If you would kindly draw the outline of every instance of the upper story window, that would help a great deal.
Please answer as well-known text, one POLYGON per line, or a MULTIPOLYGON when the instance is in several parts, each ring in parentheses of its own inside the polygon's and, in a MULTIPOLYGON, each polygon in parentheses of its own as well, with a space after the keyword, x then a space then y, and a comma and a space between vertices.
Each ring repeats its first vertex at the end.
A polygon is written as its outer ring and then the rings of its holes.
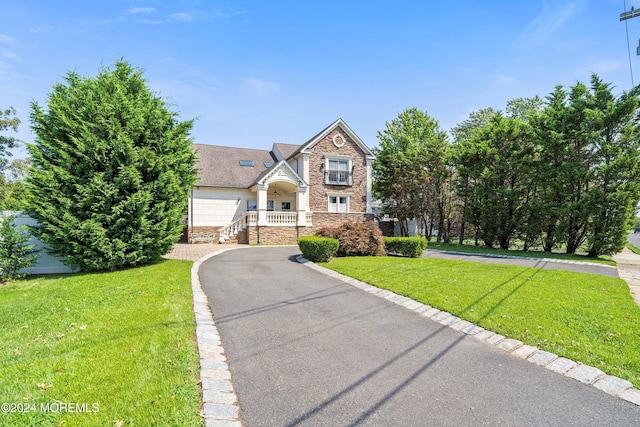
POLYGON ((337 158, 327 157, 325 169, 325 183, 332 185, 352 185, 351 158, 337 158))

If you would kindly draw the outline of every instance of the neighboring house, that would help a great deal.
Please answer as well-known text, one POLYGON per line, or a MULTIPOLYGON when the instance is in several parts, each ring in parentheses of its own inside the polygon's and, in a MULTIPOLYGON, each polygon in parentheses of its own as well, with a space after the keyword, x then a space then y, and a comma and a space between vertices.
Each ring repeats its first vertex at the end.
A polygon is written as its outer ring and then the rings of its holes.
POLYGON ((274 244, 295 243, 299 236, 313 234, 319 228, 338 225, 345 221, 373 221, 371 186, 371 167, 374 155, 359 137, 340 118, 303 145, 274 143, 271 151, 195 144, 198 160, 199 178, 191 193, 186 233, 189 242, 226 242, 274 244))
MULTIPOLYGON (((19 273, 38 274, 68 273, 78 271, 77 269, 73 269, 65 265, 58 256, 51 254, 47 251, 48 246, 38 239, 29 233, 31 238, 29 244, 34 246, 34 249, 39 250, 39 257, 36 263, 32 266, 28 268, 20 270, 19 273)), ((18 227, 39 225, 36 220, 21 212, 11 211, 0 211, 0 223, 6 217, 11 215, 15 216, 15 226, 18 227)))

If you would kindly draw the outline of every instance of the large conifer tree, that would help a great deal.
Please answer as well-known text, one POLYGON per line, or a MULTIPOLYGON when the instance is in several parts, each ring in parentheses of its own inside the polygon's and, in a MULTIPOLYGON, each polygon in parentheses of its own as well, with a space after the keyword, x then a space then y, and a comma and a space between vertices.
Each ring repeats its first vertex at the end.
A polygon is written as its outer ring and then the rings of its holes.
POLYGON ((170 111, 164 100, 148 88, 140 70, 123 61, 117 61, 113 67, 103 68, 96 77, 84 77, 70 71, 62 83, 56 84, 48 97, 46 110, 33 102, 31 115, 32 127, 36 135, 36 142, 28 145, 33 163, 28 180, 30 192, 30 213, 41 223, 36 234, 70 265, 86 271, 111 270, 143 264, 157 259, 169 250, 178 239, 182 229, 182 217, 186 210, 189 190, 196 180, 195 159, 189 135, 193 121, 179 122, 176 113, 170 111))

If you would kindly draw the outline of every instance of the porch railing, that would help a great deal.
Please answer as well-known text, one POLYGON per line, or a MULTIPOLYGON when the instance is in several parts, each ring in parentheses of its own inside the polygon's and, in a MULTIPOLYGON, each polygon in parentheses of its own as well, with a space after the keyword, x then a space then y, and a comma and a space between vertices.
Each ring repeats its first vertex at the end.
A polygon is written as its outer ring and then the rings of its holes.
POLYGON ((277 212, 267 212, 267 225, 296 225, 297 221, 297 213, 293 212, 277 212))
MULTIPOLYGON (((251 211, 246 213, 228 225, 220 229, 220 234, 219 241, 222 243, 236 235, 248 226, 256 226, 258 223, 258 213, 255 211, 251 211)), ((297 225, 298 212, 269 211, 266 216, 268 226, 286 226, 297 225)), ((305 212, 306 218, 306 224, 311 227, 312 224, 312 212, 305 212)))

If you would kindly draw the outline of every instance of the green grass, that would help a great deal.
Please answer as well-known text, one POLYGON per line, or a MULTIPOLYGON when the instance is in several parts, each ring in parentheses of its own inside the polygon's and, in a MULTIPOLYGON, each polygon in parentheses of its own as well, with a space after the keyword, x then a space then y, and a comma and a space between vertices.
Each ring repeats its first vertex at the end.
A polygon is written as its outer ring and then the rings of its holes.
POLYGON ((616 266, 616 264, 610 256, 600 256, 596 258, 578 254, 570 254, 554 252, 544 252, 540 250, 531 250, 527 251, 514 249, 507 250, 464 244, 462 245, 450 243, 443 243, 429 242, 427 248, 432 249, 453 251, 480 254, 485 254, 504 255, 535 258, 546 258, 584 262, 597 263, 616 266))
POLYGON ((23 426, 138 426, 142 425, 183 426, 202 426, 202 419, 199 415, 199 362, 194 335, 195 326, 190 279, 191 261, 166 260, 154 265, 110 273, 61 275, 28 279, 0 287, 0 312, 3 318, 0 333, 0 403, 35 404, 35 413, 0 413, 0 425, 23 426), (89 409, 99 409, 91 413, 40 412, 40 404, 53 404, 57 402, 87 404, 89 409))
POLYGON ((633 302, 627 284, 621 279, 574 272, 436 259, 414 259, 390 257, 354 257, 336 259, 320 265, 446 311, 495 332, 568 358, 599 368, 605 372, 631 381, 636 388, 640 387, 640 308, 633 302))
POLYGON ((626 247, 636 254, 640 254, 640 248, 630 243, 627 243, 626 247))

